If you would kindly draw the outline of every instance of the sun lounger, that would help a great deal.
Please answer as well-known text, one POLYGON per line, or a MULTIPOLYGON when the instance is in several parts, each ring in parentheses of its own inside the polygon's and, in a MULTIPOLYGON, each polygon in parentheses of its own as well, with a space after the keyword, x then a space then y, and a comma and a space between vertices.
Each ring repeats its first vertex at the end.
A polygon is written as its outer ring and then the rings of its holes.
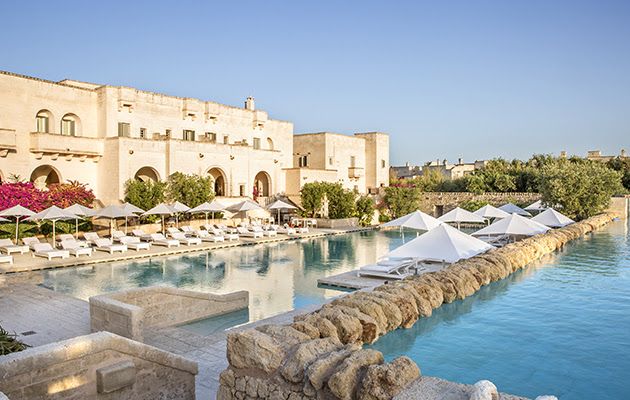
POLYGON ((170 248, 171 247, 179 247, 181 243, 177 240, 173 239, 167 239, 163 234, 159 233, 149 235, 152 243, 153 244, 170 248))
POLYGON ((182 244, 184 244, 188 246, 201 244, 201 238, 195 237, 188 237, 182 232, 178 232, 176 233, 172 233, 171 236, 174 239, 178 241, 182 244))
POLYGON ((142 242, 139 237, 136 237, 124 236, 120 238, 120 243, 126 245, 128 249, 131 249, 136 251, 143 250, 149 250, 151 245, 149 242, 142 242))
POLYGON ((47 258, 49 261, 53 258, 63 258, 61 259, 69 258, 70 254, 68 250, 56 250, 48 243, 37 243, 32 246, 33 250, 33 254, 34 256, 47 258))
POLYGON ((11 266, 13 263, 13 256, 9 255, 0 255, 0 263, 9 263, 11 266))
POLYGON ((171 238, 173 234, 182 233, 180 230, 174 227, 169 227, 167 228, 166 229, 167 235, 171 236, 171 238))
POLYGON ((301 227, 297 226, 299 227, 295 227, 298 233, 303 234, 309 233, 309 228, 307 227, 301 227))
POLYGON ((358 277, 367 276, 391 279, 403 279, 411 274, 410 269, 416 265, 415 261, 408 259, 393 259, 391 260, 382 260, 374 264, 361 267, 357 273, 358 277))
POLYGON ((236 227, 237 231, 239 235, 239 236, 257 238, 261 238, 264 236, 262 232, 258 232, 250 231, 243 227, 236 227))
POLYGON ((231 241, 238 241, 240 236, 236 233, 229 233, 223 230, 212 227, 209 231, 212 235, 222 237, 226 240, 231 241))
POLYGON ((195 235, 196 231, 196 230, 192 228, 193 227, 186 225, 188 226, 183 226, 180 228, 182 232, 188 236, 190 236, 195 235))
POLYGON ((8 239, 0 239, 0 251, 6 252, 8 256, 9 255, 13 253, 17 253, 24 254, 29 252, 29 246, 27 245, 15 245, 11 240, 11 239, 6 238, 8 239))
POLYGON ((22 240, 23 244, 27 246, 32 250, 34 250, 34 246, 37 244, 41 244, 41 243, 37 237, 24 237, 26 238, 22 238, 22 240))
POLYGON ((200 231, 196 231, 196 237, 200 239, 205 242, 223 242, 225 241, 225 237, 220 235, 211 234, 207 231, 203 230, 198 230, 200 231))
POLYGON ((285 234, 289 236, 294 236, 298 234, 297 230, 296 229, 285 225, 286 226, 282 226, 278 227, 276 231, 281 234, 285 234))
POLYGON ((253 226, 251 229, 252 232, 258 232, 263 234, 263 236, 272 237, 273 237, 277 236, 277 232, 273 230, 264 230, 262 227, 258 226, 253 226))
POLYGON ((61 243, 65 241, 69 241, 78 243, 81 247, 89 247, 89 245, 86 241, 78 240, 71 234, 60 234, 56 236, 59 243, 59 247, 61 243))
POLYGON ((110 239, 104 238, 100 238, 94 242, 96 250, 107 252, 111 254, 115 252, 126 252, 128 249, 126 245, 122 244, 114 244, 110 239))
POLYGON ((86 242, 91 245, 95 245, 96 240, 100 239, 99 235, 95 232, 86 232, 82 234, 86 242))
POLYGON ((84 255, 91 256, 93 249, 89 247, 82 246, 82 244, 75 240, 65 240, 61 241, 60 245, 62 249, 68 251, 72 255, 78 258, 80 255, 84 255))
POLYGON ((148 234, 143 231, 139 229, 136 229, 132 230, 132 235, 136 237, 138 237, 143 241, 152 241, 151 236, 151 234, 148 234))

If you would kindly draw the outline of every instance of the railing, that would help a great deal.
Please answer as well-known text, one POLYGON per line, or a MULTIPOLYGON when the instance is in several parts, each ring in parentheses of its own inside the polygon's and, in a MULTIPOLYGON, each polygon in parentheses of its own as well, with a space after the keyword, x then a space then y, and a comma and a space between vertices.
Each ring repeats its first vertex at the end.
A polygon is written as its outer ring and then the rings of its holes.
POLYGON ((9 129, 4 129, 0 128, 0 149, 7 150, 12 150, 16 148, 16 135, 15 130, 9 129))
POLYGON ((30 132, 30 151, 33 153, 72 155, 81 156, 103 156, 103 140, 99 138, 82 137, 36 132, 30 132))
POLYGON ((364 173, 364 169, 359 167, 349 167, 348 170, 348 174, 349 178, 358 178, 362 177, 364 173))

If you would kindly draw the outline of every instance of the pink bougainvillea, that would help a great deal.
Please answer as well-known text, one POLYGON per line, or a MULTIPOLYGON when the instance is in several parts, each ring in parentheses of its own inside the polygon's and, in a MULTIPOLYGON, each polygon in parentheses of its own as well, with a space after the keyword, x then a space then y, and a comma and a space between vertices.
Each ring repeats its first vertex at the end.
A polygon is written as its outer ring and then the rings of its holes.
POLYGON ((4 183, 0 184, 0 211, 19 204, 33 211, 38 212, 53 205, 63 208, 76 204, 80 204, 86 206, 91 206, 95 198, 93 192, 84 185, 76 182, 51 185, 48 189, 42 190, 38 189, 30 182, 19 182, 15 183, 4 183))

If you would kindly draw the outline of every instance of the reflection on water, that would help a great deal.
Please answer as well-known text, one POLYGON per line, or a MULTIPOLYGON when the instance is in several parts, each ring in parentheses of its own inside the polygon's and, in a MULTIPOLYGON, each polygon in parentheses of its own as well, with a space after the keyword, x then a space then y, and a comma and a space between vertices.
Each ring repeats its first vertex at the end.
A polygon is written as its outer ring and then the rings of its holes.
POLYGON ((339 291, 316 287, 318 278, 348 271, 372 262, 401 243, 401 233, 397 231, 370 231, 312 239, 304 239, 251 246, 245 246, 174 257, 166 257, 120 263, 101 264, 92 266, 44 271, 44 285, 54 290, 85 299, 97 294, 131 288, 164 285, 214 293, 225 293, 247 289, 250 293, 249 319, 253 321, 306 305, 320 303, 331 296, 338 295, 339 291))
POLYGON ((388 360, 404 354, 414 359, 420 366, 424 374, 466 383, 473 383, 481 379, 488 379, 496 383, 500 390, 534 398, 542 393, 555 394, 561 399, 630 399, 630 291, 630 249, 627 223, 618 221, 605 229, 575 241, 558 253, 547 256, 535 264, 501 281, 489 285, 467 299, 442 306, 431 317, 420 321, 412 329, 395 331, 380 339, 373 347, 383 352, 388 360))

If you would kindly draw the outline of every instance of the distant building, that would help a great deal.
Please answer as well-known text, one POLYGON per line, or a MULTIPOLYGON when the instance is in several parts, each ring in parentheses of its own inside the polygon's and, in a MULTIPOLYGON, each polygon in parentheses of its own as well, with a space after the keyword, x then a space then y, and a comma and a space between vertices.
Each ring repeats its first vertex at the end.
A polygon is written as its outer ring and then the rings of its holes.
POLYGON ((476 170, 485 167, 487 161, 477 161, 470 163, 464 163, 462 158, 459 158, 457 164, 449 164, 445 158, 441 163, 439 159, 435 161, 425 164, 422 168, 423 173, 430 171, 436 171, 442 174, 444 178, 449 180, 461 178, 472 173, 476 170))
POLYGON ((390 167, 390 171, 393 176, 398 179, 407 178, 412 178, 417 177, 422 175, 422 166, 413 166, 406 162, 404 166, 394 166, 390 167))
MULTIPOLYGON (((617 157, 623 158, 629 158, 629 157, 626 152, 625 149, 621 149, 619 156, 615 155, 602 155, 600 150, 592 150, 587 152, 587 154, 586 159, 594 161, 597 161, 606 162, 617 157)), ((561 154, 564 153, 566 157, 566 152, 561 152, 561 154)))

